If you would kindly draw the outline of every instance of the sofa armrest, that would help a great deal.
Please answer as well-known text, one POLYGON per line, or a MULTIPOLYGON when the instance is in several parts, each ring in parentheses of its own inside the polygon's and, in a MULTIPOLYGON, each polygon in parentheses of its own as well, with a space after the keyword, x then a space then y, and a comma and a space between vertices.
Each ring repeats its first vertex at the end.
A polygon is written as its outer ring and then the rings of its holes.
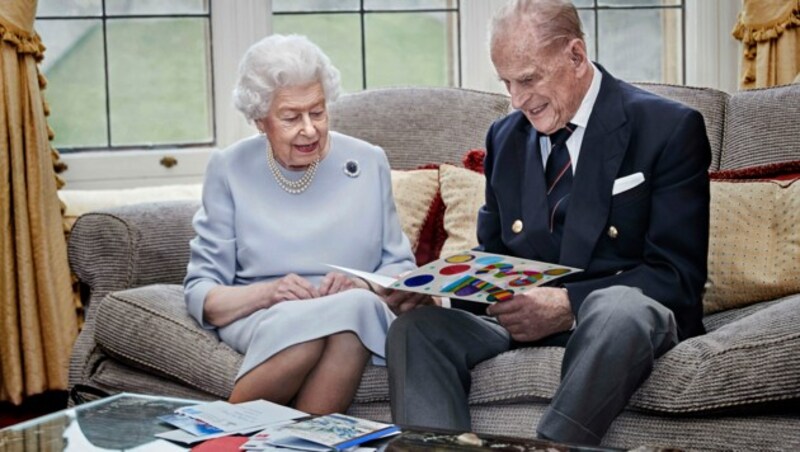
POLYGON ((146 203, 100 210, 82 215, 76 222, 71 231, 68 246, 69 263, 72 270, 83 284, 87 285, 90 291, 89 303, 101 300, 109 292, 158 283, 182 284, 189 257, 189 242, 194 236, 191 220, 201 203, 195 201, 174 201, 170 202, 146 203))
POLYGON ((159 284, 122 291, 117 291, 107 296, 97 309, 95 338, 103 351, 126 364, 203 391, 221 398, 227 398, 232 390, 237 372, 241 366, 243 356, 221 341, 214 330, 203 330, 187 311, 183 296, 183 286, 167 284, 159 284))

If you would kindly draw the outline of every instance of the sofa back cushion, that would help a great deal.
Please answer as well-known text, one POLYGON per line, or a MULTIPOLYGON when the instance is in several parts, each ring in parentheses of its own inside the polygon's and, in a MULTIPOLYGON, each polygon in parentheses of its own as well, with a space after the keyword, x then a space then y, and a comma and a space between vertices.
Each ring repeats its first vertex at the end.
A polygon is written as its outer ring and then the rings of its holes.
POLYGON ((775 163, 800 160, 800 146, 798 142, 798 134, 800 130, 800 84, 752 90, 737 93, 730 98, 725 125, 724 151, 720 164, 720 169, 725 170, 775 163))
POLYGON ((651 83, 635 83, 641 88, 662 96, 682 103, 698 111, 703 115, 712 153, 712 160, 709 170, 719 170, 723 145, 723 137, 726 107, 730 96, 724 92, 709 88, 701 88, 651 83))
POLYGON ((390 88, 371 90, 345 95, 330 106, 331 129, 359 138, 380 146, 386 150, 392 169, 412 169, 434 162, 447 162, 457 164, 465 150, 484 147, 485 133, 493 121, 507 114, 509 110, 509 97, 504 95, 453 88, 390 88))

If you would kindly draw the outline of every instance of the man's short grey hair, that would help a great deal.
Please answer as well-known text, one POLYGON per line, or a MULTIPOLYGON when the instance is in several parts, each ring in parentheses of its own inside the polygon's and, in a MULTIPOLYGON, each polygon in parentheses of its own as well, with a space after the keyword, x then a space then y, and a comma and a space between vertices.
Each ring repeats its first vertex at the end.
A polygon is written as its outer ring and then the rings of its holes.
POLYGON ((581 22, 576 9, 571 2, 564 0, 511 0, 498 10, 492 18, 489 34, 489 41, 492 45, 500 33, 514 33, 517 28, 509 26, 526 22, 533 26, 535 37, 541 46, 545 47, 557 41, 570 41, 575 38, 584 39, 581 22))
POLYGON ((269 110, 275 91, 280 88, 317 82, 321 82, 327 103, 335 101, 340 93, 340 73, 321 49, 304 36, 298 35, 284 35, 274 34, 255 43, 246 52, 239 65, 239 75, 233 94, 234 105, 251 122, 265 117, 269 110))

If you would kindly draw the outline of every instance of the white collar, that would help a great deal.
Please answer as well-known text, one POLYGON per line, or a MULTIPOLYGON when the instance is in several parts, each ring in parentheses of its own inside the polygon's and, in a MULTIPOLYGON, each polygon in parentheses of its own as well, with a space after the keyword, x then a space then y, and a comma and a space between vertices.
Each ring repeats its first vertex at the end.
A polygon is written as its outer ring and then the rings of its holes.
POLYGON ((592 80, 590 86, 581 103, 576 113, 570 122, 576 126, 586 128, 595 103, 598 96, 602 79, 602 74, 594 63, 590 61, 593 71, 592 80))

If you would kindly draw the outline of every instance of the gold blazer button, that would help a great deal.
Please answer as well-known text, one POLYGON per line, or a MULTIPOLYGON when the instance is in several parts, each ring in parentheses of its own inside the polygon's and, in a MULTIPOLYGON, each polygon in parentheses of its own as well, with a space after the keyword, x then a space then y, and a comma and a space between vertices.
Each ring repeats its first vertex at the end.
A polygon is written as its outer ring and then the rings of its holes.
POLYGON ((619 235, 618 230, 614 225, 610 226, 607 232, 607 235, 612 239, 616 239, 618 236, 619 235))
POLYGON ((521 232, 523 229, 523 224, 521 220, 517 219, 513 223, 511 228, 513 232, 517 234, 521 232))

